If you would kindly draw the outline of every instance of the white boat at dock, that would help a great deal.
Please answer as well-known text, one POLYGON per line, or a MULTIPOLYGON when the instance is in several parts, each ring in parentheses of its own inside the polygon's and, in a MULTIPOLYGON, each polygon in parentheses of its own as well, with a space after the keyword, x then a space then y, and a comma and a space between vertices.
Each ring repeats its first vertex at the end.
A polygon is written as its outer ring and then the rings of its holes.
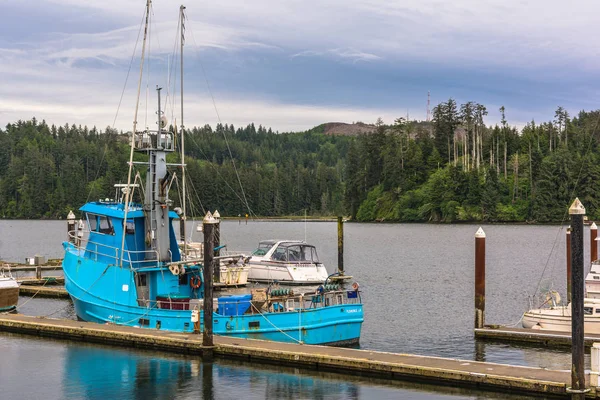
MULTIPOLYGON (((554 331, 571 332, 571 304, 566 306, 562 305, 553 305, 547 308, 532 309, 524 313, 522 321, 523 328, 537 329, 554 331)), ((588 334, 600 334, 600 299, 585 298, 584 303, 584 332, 588 334)))
POLYGON ((264 240, 259 242, 258 248, 253 251, 249 263, 251 268, 249 273, 248 280, 255 282, 277 282, 281 284, 294 284, 298 285, 307 284, 322 284, 328 278, 328 273, 325 267, 319 260, 315 246, 302 241, 292 240, 264 240))
MULTIPOLYGON (((571 332, 571 304, 561 304, 561 299, 559 293, 555 291, 551 291, 547 293, 545 301, 540 308, 531 309, 523 314, 522 323, 523 327, 527 328, 567 332, 571 332)), ((585 281, 584 303, 583 307, 584 315, 584 332, 588 334, 600 334, 600 260, 596 260, 591 263, 590 270, 586 276, 585 281)), ((592 229, 597 229, 595 224, 592 224, 592 229)))
POLYGON ((0 311, 10 311, 15 309, 17 305, 19 296, 19 291, 20 285, 17 281, 12 275, 9 269, 2 268, 0 271, 0 311))

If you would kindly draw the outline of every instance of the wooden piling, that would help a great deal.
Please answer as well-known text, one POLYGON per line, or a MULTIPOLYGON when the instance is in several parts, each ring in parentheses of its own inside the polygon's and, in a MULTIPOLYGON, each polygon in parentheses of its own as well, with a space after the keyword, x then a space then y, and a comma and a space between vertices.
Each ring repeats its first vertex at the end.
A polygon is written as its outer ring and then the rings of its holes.
POLYGON ((209 211, 203 221, 204 243, 204 256, 203 267, 204 289, 203 318, 203 345, 211 347, 214 346, 213 339, 213 272, 214 250, 214 227, 217 222, 209 211))
MULTIPOLYGON (((218 211, 219 210, 215 210, 213 217, 216 222, 213 226, 213 233, 214 241, 213 245, 215 249, 214 254, 215 258, 220 256, 220 215, 218 211)), ((220 261, 218 261, 213 265, 214 271, 214 277, 213 282, 220 282, 221 273, 220 272, 220 261)))
POLYGON ((483 328, 485 321, 485 242, 486 234, 480 226, 475 235, 475 324, 475 328, 483 328))
POLYGON ((572 293, 571 270, 571 227, 569 226, 566 233, 566 247, 567 281, 566 285, 567 291, 567 302, 570 303, 572 299, 572 293))
POLYGON ((584 266, 583 231, 583 221, 585 213, 585 209, 577 197, 569 209, 569 213, 571 217, 571 270, 572 292, 571 313, 572 325, 572 353, 571 386, 570 391, 572 394, 572 399, 583 400, 587 391, 585 387, 584 352, 584 281, 583 270, 584 266))
POLYGON ((596 239, 597 239, 598 231, 597 225, 593 222, 590 228, 590 263, 592 263, 598 259, 598 247, 596 239))
POLYGON ((74 243, 75 241, 75 234, 74 236, 76 225, 75 216, 73 212, 69 211, 67 218, 67 240, 70 242, 74 243))
POLYGON ((337 219, 338 241, 338 271, 342 276, 344 273, 344 237, 343 224, 343 220, 342 216, 338 216, 337 219))

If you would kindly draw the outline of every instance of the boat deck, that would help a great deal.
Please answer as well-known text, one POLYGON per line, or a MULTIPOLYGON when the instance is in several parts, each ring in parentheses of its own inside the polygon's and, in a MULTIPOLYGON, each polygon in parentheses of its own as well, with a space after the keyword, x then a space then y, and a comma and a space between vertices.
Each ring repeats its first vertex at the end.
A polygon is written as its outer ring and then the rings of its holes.
MULTIPOLYGON (((571 377, 569 371, 555 371, 546 369, 442 358, 364 350, 284 343, 215 336, 213 348, 203 347, 201 335, 91 323, 69 320, 32 317, 17 315, 0 315, 0 331, 6 331, 120 345, 129 347, 150 348, 181 353, 203 355, 207 351, 212 351, 217 356, 332 371, 374 376, 390 379, 417 381, 449 385, 457 385, 533 394, 568 396, 567 391, 571 377)), ((587 396, 595 396, 594 388, 587 396)))

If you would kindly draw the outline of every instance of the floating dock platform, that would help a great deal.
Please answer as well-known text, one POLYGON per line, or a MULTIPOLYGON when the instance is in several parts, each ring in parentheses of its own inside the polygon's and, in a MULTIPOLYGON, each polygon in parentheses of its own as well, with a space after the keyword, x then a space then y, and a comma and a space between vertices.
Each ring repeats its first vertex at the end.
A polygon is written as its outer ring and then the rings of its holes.
POLYGON ((69 299, 70 297, 64 287, 49 287, 45 286, 25 285, 21 285, 19 291, 19 295, 26 296, 31 296, 49 298, 56 298, 69 299))
POLYGON ((36 285, 64 285, 65 281, 63 276, 45 276, 41 278, 28 277, 24 278, 18 278, 17 281, 21 283, 21 285, 35 286, 36 285))
MULTIPOLYGON (((445 385, 462 386, 520 393, 568 397, 567 388, 570 383, 570 371, 556 371, 539 368, 516 366, 482 362, 363 350, 253 340, 219 336, 214 337, 214 348, 203 347, 201 335, 120 326, 109 324, 103 325, 95 323, 7 314, 0 316, 0 331, 12 332, 84 341, 197 355, 201 356, 210 352, 216 356, 306 368, 380 377, 380 378, 416 381, 445 385)), ((596 391, 593 387, 587 396, 593 399, 596 395, 596 391)))
MULTIPOLYGON (((571 347, 571 332, 567 332, 521 328, 514 328, 491 326, 486 327, 474 330, 475 338, 479 339, 502 342, 514 342, 526 344, 539 345, 547 347, 571 347)), ((585 347, 591 347, 593 343, 600 343, 600 335, 596 334, 590 334, 586 333, 584 339, 585 347)))

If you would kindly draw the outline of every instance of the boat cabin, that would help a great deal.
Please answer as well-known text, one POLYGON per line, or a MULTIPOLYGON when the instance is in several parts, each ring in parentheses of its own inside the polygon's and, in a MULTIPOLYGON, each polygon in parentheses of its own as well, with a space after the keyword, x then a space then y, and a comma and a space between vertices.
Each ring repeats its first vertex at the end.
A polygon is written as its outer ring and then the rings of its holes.
POLYGON ((260 242, 258 247, 252 254, 253 256, 260 257, 268 260, 291 263, 320 263, 315 246, 306 243, 301 241, 284 241, 266 240, 260 242))
MULTIPOLYGON (((85 247, 86 257, 109 264, 120 264, 121 250, 120 252, 123 230, 124 204, 108 200, 89 203, 80 208, 84 215, 89 231, 89 236, 85 247)), ((156 261, 164 259, 156 250, 147 250, 147 244, 152 238, 152 232, 145 229, 145 218, 141 205, 130 206, 127 216, 127 221, 125 229, 125 242, 122 256, 123 265, 135 269, 156 265, 156 261)), ((171 210, 169 216, 170 227, 168 260, 172 262, 180 261, 181 257, 175 233, 172 226, 172 220, 179 217, 171 210)))

